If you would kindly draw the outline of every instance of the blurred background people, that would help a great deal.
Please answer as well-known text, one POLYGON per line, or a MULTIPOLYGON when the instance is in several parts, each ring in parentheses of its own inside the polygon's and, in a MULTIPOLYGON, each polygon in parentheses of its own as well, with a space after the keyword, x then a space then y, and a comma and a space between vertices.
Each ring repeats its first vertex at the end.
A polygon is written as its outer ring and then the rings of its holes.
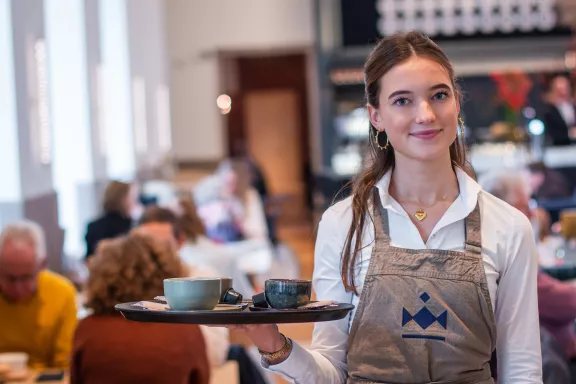
POLYGON ((544 116, 544 120, 546 128, 546 134, 552 145, 557 146, 569 145, 576 140, 576 107, 574 101, 569 78, 565 76, 556 76, 551 81, 549 87, 549 92, 548 96, 550 104, 548 110, 544 116))
POLYGON ((180 260, 173 244, 141 234, 131 234, 124 237, 102 242, 90 264, 90 276, 86 285, 87 305, 93 313, 80 322, 75 334, 71 373, 71 384, 108 383, 173 383, 208 384, 210 372, 205 341, 198 325, 128 322, 113 307, 119 303, 148 300, 163 294, 163 280, 167 278, 182 277, 188 272, 180 260))
POLYGON ((274 257, 275 247, 271 240, 264 207, 259 194, 251 185, 252 176, 247 165, 240 161, 224 160, 219 166, 215 173, 200 182, 193 191, 193 197, 197 207, 197 212, 206 229, 206 236, 215 242, 225 245, 231 253, 239 255, 238 268, 250 277, 253 286, 260 286, 270 273, 274 257))
MULTIPOLYGON (((544 343, 542 353, 544 361, 556 361, 557 357, 548 357, 558 354, 558 350, 562 352, 561 356, 566 364, 570 363, 572 382, 576 382, 576 288, 575 284, 559 281, 539 270, 537 283, 540 324, 553 338, 555 342, 548 341, 544 343), (554 343, 558 344, 559 348, 554 347, 554 343)), ((497 170, 483 175, 479 178, 479 182, 483 189, 509 204, 523 213, 534 223, 538 221, 538 216, 530 207, 530 191, 524 177, 519 172, 497 170)), ((537 243, 546 231, 542 232, 536 224, 535 236, 537 243)), ((564 368, 559 366, 560 372, 564 368)), ((547 373, 553 377, 555 374, 547 373)), ((546 226, 548 223, 542 222, 546 226)), ((547 381, 552 383, 556 381, 547 381)))
MULTIPOLYGON (((243 294, 246 299, 250 299, 254 291, 247 278, 241 271, 235 268, 237 257, 226 248, 203 237, 203 225, 195 213, 194 206, 187 197, 179 201, 178 215, 170 209, 156 206, 150 206, 146 208, 134 232, 148 234, 160 241, 164 241, 177 247, 181 258, 187 266, 187 276, 194 277, 232 277, 234 289, 243 294)), ((265 383, 259 368, 241 345, 230 345, 228 329, 220 327, 199 326, 206 341, 208 359, 212 368, 222 367, 228 360, 235 360, 238 364, 240 384, 256 384, 265 383)))
POLYGON ((532 196, 537 200, 567 198, 572 197, 573 192, 564 175, 559 172, 549 168, 542 162, 533 162, 528 165, 528 168, 530 177, 529 181, 532 192, 532 196))
POLYGON ((39 225, 30 221, 21 221, 6 226, 0 235, 0 352, 25 352, 28 356, 29 366, 34 369, 55 368, 65 368, 69 366, 70 353, 72 348, 72 339, 77 321, 75 288, 67 279, 46 269, 46 245, 43 231, 39 225))
MULTIPOLYGON (((180 225, 178 218, 174 212, 166 208, 155 206, 148 206, 140 218, 138 226, 132 231, 135 233, 146 234, 151 236, 158 241, 170 244, 178 255, 179 250, 186 241, 186 237, 180 225)), ((211 367, 218 367, 223 365, 227 360, 230 345, 229 340, 229 331, 225 328, 200 326, 200 329, 206 341, 207 353, 211 367)), ((229 277, 223 275, 219 270, 208 267, 188 263, 184 263, 185 268, 182 276, 193 277, 229 277)))
POLYGON ((136 205, 136 188, 131 184, 118 181, 111 181, 107 186, 104 195, 102 205, 102 216, 88 224, 85 237, 86 243, 86 258, 89 258, 94 252, 99 241, 116 237, 128 233, 133 225, 132 213, 136 205))
POLYGON ((250 239, 268 239, 269 234, 264 211, 264 207, 259 192, 251 186, 253 177, 247 164, 239 161, 225 160, 220 165, 214 175, 216 188, 208 200, 199 204, 198 212, 205 224, 208 237, 222 243, 230 243, 250 239))
POLYGON ((203 223, 197 213, 196 208, 191 198, 181 198, 179 201, 179 224, 182 231, 185 236, 184 242, 180 248, 179 253, 181 257, 187 264, 210 269, 216 271, 223 277, 232 277, 235 290, 243 294, 244 297, 249 298, 256 293, 246 274, 241 271, 238 267, 238 263, 241 259, 241 255, 234 254, 231 249, 213 241, 206 236, 206 231, 203 223))

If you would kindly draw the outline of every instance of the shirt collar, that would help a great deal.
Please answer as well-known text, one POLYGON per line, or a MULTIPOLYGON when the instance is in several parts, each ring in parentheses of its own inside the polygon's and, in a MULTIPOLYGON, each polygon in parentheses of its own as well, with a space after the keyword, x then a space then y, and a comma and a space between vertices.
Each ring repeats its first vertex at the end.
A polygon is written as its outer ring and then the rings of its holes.
MULTIPOLYGON (((460 193, 458 198, 446 214, 438 224, 448 221, 453 221, 462 219, 469 215, 474 209, 478 201, 478 195, 481 190, 481 186, 463 170, 459 167, 455 167, 455 171, 459 187, 460 193)), ((390 209, 401 214, 405 214, 400 205, 388 194, 392 173, 391 169, 376 183, 384 209, 390 209)))

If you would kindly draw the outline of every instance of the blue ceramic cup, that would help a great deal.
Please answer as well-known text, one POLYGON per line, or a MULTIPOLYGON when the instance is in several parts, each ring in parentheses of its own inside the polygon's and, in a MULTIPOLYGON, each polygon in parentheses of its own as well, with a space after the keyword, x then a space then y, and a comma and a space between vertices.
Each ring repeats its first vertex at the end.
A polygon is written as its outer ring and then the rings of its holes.
POLYGON ((222 282, 220 278, 172 278, 164 280, 164 295, 171 310, 181 311, 194 310, 212 310, 217 305, 221 295, 221 288, 222 282))
POLYGON ((274 279, 273 279, 265 280, 265 294, 266 300, 271 307, 277 309, 285 309, 296 308, 308 304, 310 300, 312 288, 312 282, 309 280, 274 279))

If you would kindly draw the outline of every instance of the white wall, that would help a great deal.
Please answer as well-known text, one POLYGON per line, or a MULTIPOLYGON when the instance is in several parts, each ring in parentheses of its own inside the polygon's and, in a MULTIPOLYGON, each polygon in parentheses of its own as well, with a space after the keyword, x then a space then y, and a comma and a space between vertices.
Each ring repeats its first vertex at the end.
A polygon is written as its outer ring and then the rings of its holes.
POLYGON ((172 132, 174 144, 174 154, 180 160, 217 160, 225 155, 225 135, 222 118, 216 106, 216 99, 221 91, 219 80, 219 68, 215 53, 220 50, 253 50, 278 49, 294 47, 308 47, 313 44, 314 34, 312 7, 312 2, 308 0, 273 1, 265 0, 231 0, 211 1, 189 0, 169 0, 167 4, 167 20, 168 42, 171 64, 171 100, 172 132))
POLYGON ((58 212, 60 226, 66 230, 64 250, 68 255, 81 255, 84 247, 83 233, 86 223, 83 216, 87 209, 80 196, 83 192, 78 186, 89 185, 94 182, 94 172, 92 152, 92 140, 89 92, 89 81, 86 52, 85 5, 84 0, 45 0, 45 24, 51 83, 50 89, 52 112, 52 141, 53 155, 52 170, 54 187, 58 195, 58 212))
POLYGON ((100 0, 99 15, 102 79, 102 115, 105 134, 105 148, 107 159, 107 174, 110 179, 131 180, 136 173, 136 163, 134 147, 134 140, 130 64, 130 54, 128 36, 128 24, 126 0, 100 0))
POLYGON ((84 17, 86 56, 86 69, 88 76, 89 110, 89 114, 91 130, 91 149, 94 179, 97 180, 105 180, 107 176, 107 166, 105 142, 105 130, 102 114, 103 110, 102 77, 99 17, 99 0, 83 0, 85 13, 84 17))
POLYGON ((132 80, 132 102, 133 120, 135 128, 136 150, 136 155, 139 168, 149 168, 159 163, 168 149, 165 140, 162 136, 163 123, 162 108, 159 104, 164 102, 161 95, 168 86, 167 65, 168 61, 165 37, 166 33, 165 20, 165 0, 127 0, 128 36, 130 43, 130 64, 132 80))

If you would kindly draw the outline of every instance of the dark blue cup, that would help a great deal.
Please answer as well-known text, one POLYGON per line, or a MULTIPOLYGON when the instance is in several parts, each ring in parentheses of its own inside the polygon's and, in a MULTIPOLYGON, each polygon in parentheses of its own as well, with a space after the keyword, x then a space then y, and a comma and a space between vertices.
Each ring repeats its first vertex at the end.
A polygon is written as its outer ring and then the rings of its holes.
POLYGON ((309 280, 274 279, 273 279, 265 280, 265 294, 266 300, 271 307, 277 309, 287 309, 296 308, 308 304, 310 300, 312 288, 312 282, 309 280))

